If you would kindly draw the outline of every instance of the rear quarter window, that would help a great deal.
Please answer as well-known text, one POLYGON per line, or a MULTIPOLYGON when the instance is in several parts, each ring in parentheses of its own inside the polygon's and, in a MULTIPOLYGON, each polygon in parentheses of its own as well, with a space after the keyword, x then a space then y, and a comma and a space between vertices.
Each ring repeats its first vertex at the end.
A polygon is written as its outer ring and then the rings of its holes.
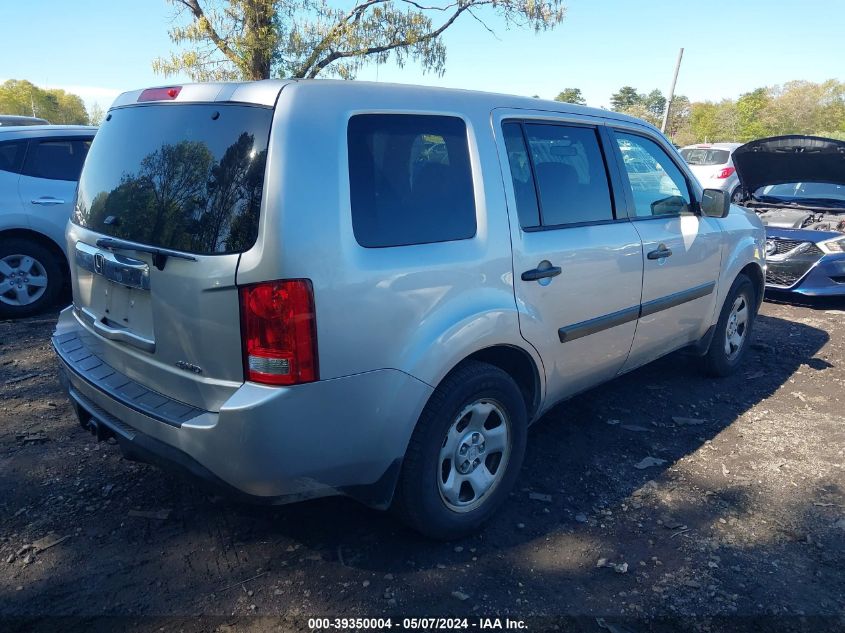
POLYGON ((54 180, 75 181, 79 179, 82 168, 91 143, 91 139, 47 139, 31 142, 22 173, 29 176, 54 180))
POLYGON ((0 143, 0 171, 4 171, 14 173, 20 173, 22 166, 26 149, 26 141, 15 141, 0 143))
POLYGON ((348 123, 348 153, 352 219, 355 238, 361 246, 375 248, 441 242, 473 238, 476 232, 476 214, 466 126, 461 118, 443 116, 386 114, 354 115, 348 123))

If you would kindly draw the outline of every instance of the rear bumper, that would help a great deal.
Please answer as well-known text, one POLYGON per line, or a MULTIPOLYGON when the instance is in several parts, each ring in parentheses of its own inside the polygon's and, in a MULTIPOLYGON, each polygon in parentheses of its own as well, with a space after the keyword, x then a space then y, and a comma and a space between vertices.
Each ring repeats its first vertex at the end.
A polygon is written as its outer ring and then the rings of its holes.
POLYGON ((779 262, 768 261, 767 289, 782 292, 791 292, 807 296, 821 297, 826 296, 845 296, 845 254, 829 254, 823 256, 795 280, 791 285, 777 284, 770 283, 781 271, 785 272, 789 271, 789 261, 779 262))
POLYGON ((404 452, 417 419, 432 390, 428 385, 398 370, 381 370, 286 388, 245 383, 214 413, 193 408, 187 413, 164 394, 140 395, 132 384, 110 389, 106 383, 115 367, 101 368, 86 342, 94 335, 79 326, 66 309, 60 319, 52 342, 59 358, 68 392, 84 425, 92 424, 115 436, 127 457, 186 470, 246 498, 261 502, 282 503, 335 494, 346 494, 377 508, 389 505, 404 452), (180 420, 173 420, 170 411, 182 415, 180 420))

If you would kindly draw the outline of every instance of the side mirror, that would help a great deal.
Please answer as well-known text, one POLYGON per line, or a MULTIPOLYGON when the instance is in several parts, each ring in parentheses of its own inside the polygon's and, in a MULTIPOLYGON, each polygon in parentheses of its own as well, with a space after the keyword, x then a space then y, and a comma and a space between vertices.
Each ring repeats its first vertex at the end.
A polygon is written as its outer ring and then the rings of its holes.
POLYGON ((730 210, 730 198, 728 193, 722 190, 714 189, 704 189, 700 205, 702 214, 709 217, 719 218, 723 218, 727 216, 730 210))

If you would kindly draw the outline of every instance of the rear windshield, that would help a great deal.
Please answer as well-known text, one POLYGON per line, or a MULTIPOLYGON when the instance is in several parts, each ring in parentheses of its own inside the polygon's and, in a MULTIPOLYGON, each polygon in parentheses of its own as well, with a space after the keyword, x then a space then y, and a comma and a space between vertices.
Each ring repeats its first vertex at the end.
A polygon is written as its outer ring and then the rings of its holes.
POLYGON ((149 245, 198 254, 220 254, 245 251, 253 245, 256 240, 272 110, 264 107, 226 104, 170 104, 137 106, 113 110, 100 127, 87 157, 80 181, 73 222, 102 234, 149 245))
POLYGON ((690 165, 707 166, 726 164, 730 158, 729 150, 697 148, 689 148, 687 149, 681 149, 680 152, 685 161, 690 165))

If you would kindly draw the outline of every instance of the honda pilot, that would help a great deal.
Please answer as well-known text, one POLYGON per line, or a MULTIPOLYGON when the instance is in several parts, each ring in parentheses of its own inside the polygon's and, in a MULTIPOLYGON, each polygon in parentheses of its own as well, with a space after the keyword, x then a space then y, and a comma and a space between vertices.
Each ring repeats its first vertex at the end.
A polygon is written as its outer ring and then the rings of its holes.
POLYGON ((695 351, 710 374, 722 376, 734 371, 746 353, 764 288, 764 229, 754 213, 732 205, 725 191, 702 190, 677 151, 653 126, 625 115, 557 102, 463 91, 358 82, 273 81, 169 86, 125 93, 113 104, 89 151, 66 239, 72 262, 73 304, 62 312, 53 340, 80 423, 100 439, 113 437, 129 458, 183 468, 247 499, 276 503, 343 494, 376 508, 393 508, 414 528, 434 538, 453 538, 477 529, 509 495, 524 457, 528 427, 554 404, 683 347, 695 351))

